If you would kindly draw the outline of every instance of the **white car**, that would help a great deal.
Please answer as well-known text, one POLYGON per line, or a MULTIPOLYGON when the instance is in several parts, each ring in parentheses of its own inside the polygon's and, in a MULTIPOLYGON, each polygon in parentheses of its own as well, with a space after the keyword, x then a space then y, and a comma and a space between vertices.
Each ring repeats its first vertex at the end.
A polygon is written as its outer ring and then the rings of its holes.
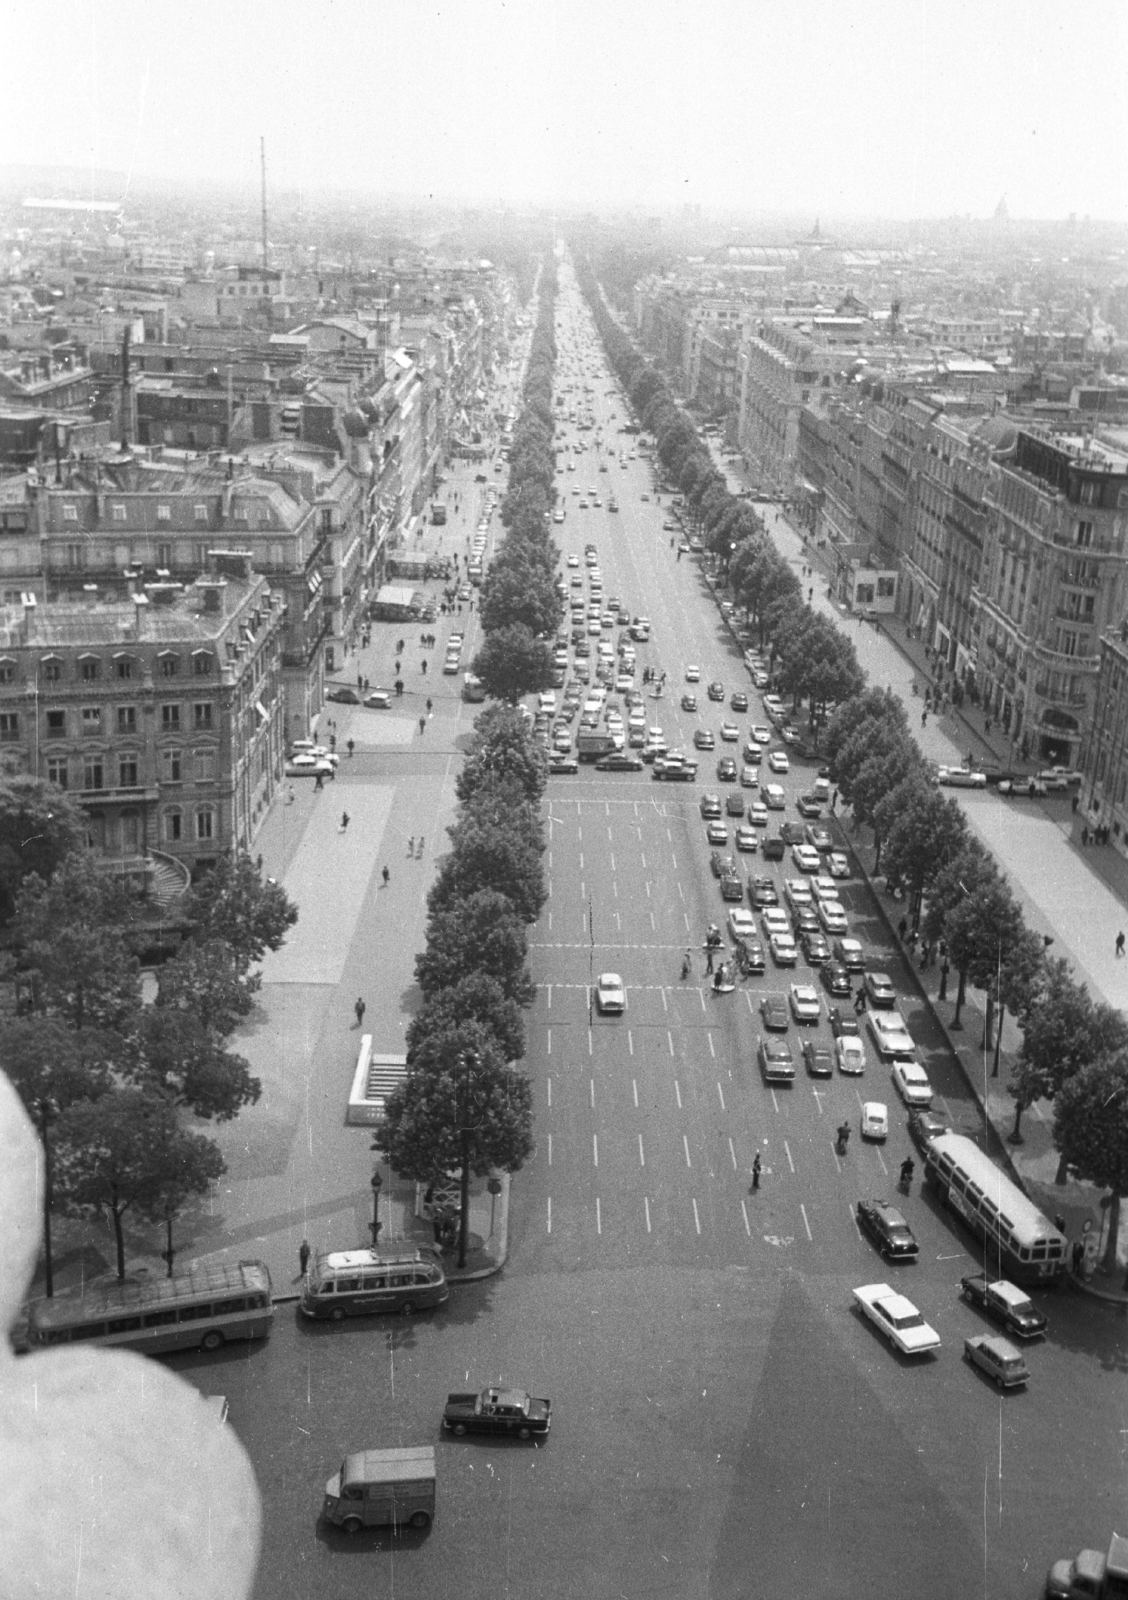
POLYGON ((726 721, 721 723, 720 732, 720 737, 723 742, 729 742, 734 743, 738 741, 740 736, 739 730, 736 725, 726 721))
POLYGON ((864 1048, 860 1039, 854 1035, 841 1035, 835 1041, 835 1052, 840 1072, 847 1075, 859 1075, 865 1072, 866 1062, 864 1048))
POLYGON ((937 773, 937 780, 940 785, 983 789, 988 785, 985 773, 962 767, 940 766, 937 773))
POLYGON ((797 949, 794 938, 790 932, 773 932, 769 938, 769 945, 773 960, 777 966, 793 966, 797 964, 798 956, 797 949))
POLYGON ((766 747, 771 741, 771 729, 763 725, 753 725, 750 730, 750 738, 757 742, 762 747, 766 747))
POLYGON ((809 881, 810 892, 818 902, 829 901, 840 903, 838 886, 834 879, 825 874, 821 873, 809 881))
POLYGON ((931 1105, 933 1097, 932 1086, 925 1070, 918 1062, 906 1060, 895 1061, 892 1071, 893 1081, 905 1104, 914 1107, 927 1107, 931 1105))
POLYGON ((845 913, 839 901, 827 898, 819 901, 818 912, 820 921, 825 931, 832 935, 843 935, 847 933, 848 923, 845 913))
POLYGON ((797 1023, 808 1022, 819 1023, 821 1008, 818 993, 811 985, 794 983, 789 987, 789 1000, 792 1013, 797 1023))
POLYGON ((767 906, 761 912, 761 921, 765 934, 770 937, 773 933, 780 934, 790 934, 791 930, 790 921, 785 911, 780 906, 767 906))
POLYGON ((574 553, 570 553, 567 558, 567 566, 571 569, 578 568, 580 564, 578 556, 574 553))
POLYGON ((782 786, 775 784, 767 784, 761 791, 767 808, 771 810, 784 810, 786 806, 786 796, 782 786))
POLYGON ((849 862, 845 853, 838 851, 832 851, 828 857, 827 866, 829 874, 836 879, 844 879, 850 876, 849 862))
POLYGON ((789 760, 785 752, 774 750, 768 754, 768 765, 771 771, 777 774, 787 774, 790 769, 789 760))
POLYGON ((863 1286, 853 1291, 855 1300, 863 1312, 893 1344, 905 1354, 921 1354, 940 1348, 941 1341, 938 1335, 924 1320, 923 1316, 907 1298, 893 1290, 888 1284, 880 1283, 863 1286))
POLYGON ((812 846, 803 844, 794 846, 792 850, 792 859, 801 872, 808 874, 817 874, 821 867, 821 859, 817 850, 812 846))
POLYGON ((293 756, 285 765, 285 774, 286 778, 328 776, 333 773, 334 764, 324 757, 304 753, 293 756))
POLYGON ((335 768, 339 765, 339 756, 327 747, 316 743, 310 740, 295 740, 291 748, 291 759, 304 755, 309 755, 322 759, 335 768))
POLYGON ((886 1140, 888 1133, 888 1114, 886 1104, 879 1102, 863 1102, 861 1117, 861 1137, 876 1140, 886 1140))
POLYGON ((750 803, 748 810, 748 819, 755 827, 768 827, 768 815, 767 808, 762 801, 755 800, 750 803))
POLYGON ((881 1058, 887 1060, 913 1060, 915 1056, 915 1045, 901 1015, 895 1010, 870 1010, 867 1014, 867 1028, 881 1058))
POLYGON ((731 937, 735 940, 754 939, 758 937, 758 932, 754 918, 749 911, 739 908, 733 908, 728 915, 728 926, 731 937))
POLYGON ((700 667, 696 665, 691 665, 686 667, 685 678, 686 683, 698 683, 700 680, 700 667))
POLYGON ((617 973, 607 972, 598 975, 595 998, 597 1011, 601 1014, 621 1014, 625 1012, 625 994, 621 977, 617 973))

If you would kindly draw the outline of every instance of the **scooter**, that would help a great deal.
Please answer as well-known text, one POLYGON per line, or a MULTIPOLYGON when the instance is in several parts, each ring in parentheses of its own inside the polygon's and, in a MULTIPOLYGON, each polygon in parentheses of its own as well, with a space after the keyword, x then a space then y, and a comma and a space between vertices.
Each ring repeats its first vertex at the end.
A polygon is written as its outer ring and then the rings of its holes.
POLYGON ((915 1168, 912 1159, 907 1159, 901 1166, 899 1175, 898 1186, 901 1193, 908 1195, 911 1191, 912 1180, 915 1168))

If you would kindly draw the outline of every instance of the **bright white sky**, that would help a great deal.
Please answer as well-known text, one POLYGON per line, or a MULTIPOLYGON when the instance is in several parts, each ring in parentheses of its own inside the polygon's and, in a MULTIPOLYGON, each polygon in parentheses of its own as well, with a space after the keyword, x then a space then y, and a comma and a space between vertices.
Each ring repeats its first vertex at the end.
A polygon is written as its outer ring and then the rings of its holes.
POLYGON ((468 200, 660 207, 680 202, 788 215, 987 216, 1004 195, 1012 217, 1128 219, 1128 8, 1126 0, 545 0, 51 0, 0 0, 5 79, 0 161, 258 184, 259 135, 265 135, 271 186, 345 189, 468 200))

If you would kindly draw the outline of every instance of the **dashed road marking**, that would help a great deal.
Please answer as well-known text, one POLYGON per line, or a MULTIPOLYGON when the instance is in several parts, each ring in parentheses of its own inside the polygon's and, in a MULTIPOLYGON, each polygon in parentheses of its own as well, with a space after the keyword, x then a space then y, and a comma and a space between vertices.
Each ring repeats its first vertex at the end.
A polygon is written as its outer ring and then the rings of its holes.
POLYGON ((687 1169, 692 1169, 692 1164, 687 1135, 683 1132, 683 1147, 687 1169))
POLYGON ((813 1242, 813 1237, 804 1204, 800 1202, 800 1209, 809 1242, 813 1242))
POLYGON ((722 1112, 726 1110, 725 1102, 724 1098, 722 1085, 718 1081, 717 1086, 717 1090, 722 1112))
POLYGON ((701 1225, 696 1198, 694 1197, 692 1201, 695 1225, 697 1234, 701 1235, 701 1225))

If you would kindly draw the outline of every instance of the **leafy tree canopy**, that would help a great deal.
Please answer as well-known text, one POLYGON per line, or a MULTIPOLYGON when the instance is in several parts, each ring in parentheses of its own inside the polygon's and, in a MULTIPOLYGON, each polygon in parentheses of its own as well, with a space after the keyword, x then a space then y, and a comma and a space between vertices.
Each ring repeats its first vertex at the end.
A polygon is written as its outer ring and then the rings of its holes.
POLYGON ((14 915, 20 886, 33 873, 46 883, 67 856, 85 849, 86 827, 84 815, 72 799, 53 784, 29 775, 13 775, 0 782, 0 926, 9 922, 14 915))
POLYGON ((522 624, 511 624, 487 635, 473 662, 472 669, 481 681, 488 695, 515 705, 524 695, 548 688, 552 684, 553 664, 551 647, 546 641, 536 639, 530 630, 522 624))
POLYGON ((190 889, 186 907, 193 938, 200 942, 221 941, 229 947, 241 972, 261 961, 267 950, 277 951, 284 942, 286 933, 298 920, 298 911, 277 883, 262 881, 261 868, 245 851, 221 859, 190 889))
POLYGON ((464 762, 456 780, 456 794, 465 803, 484 785, 515 784, 526 801, 536 804, 543 794, 547 780, 547 758, 540 742, 534 739, 527 719, 520 716, 514 707, 504 703, 496 703, 487 707, 476 719, 474 734, 469 743, 464 762))
POLYGON ((425 996, 452 986, 469 973, 482 972, 496 979, 505 995, 519 1005, 530 1005, 536 989, 526 969, 527 943, 525 927, 507 896, 493 889, 481 889, 449 908, 430 917, 426 949, 416 957, 416 977, 425 996))
POLYGON ((412 1063, 416 1052, 435 1035, 444 1036, 463 1022, 470 1021, 480 1025, 495 1043, 503 1059, 513 1062, 522 1059, 525 1053, 525 1032, 521 1010, 504 992, 495 979, 481 972, 467 974, 451 987, 432 993, 408 1025, 406 1037, 408 1064, 412 1063))

